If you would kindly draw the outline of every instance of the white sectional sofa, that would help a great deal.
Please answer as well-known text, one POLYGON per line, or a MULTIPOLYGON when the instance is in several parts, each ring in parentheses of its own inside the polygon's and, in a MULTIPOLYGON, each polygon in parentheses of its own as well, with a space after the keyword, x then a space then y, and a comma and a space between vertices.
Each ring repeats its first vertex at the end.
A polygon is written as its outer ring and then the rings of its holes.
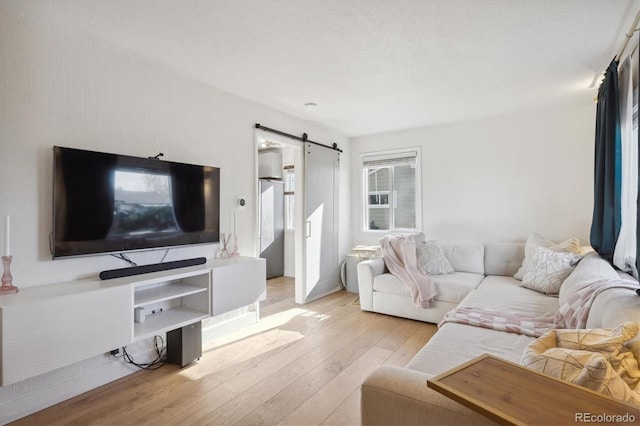
POLYGON ((458 306, 471 290, 477 288, 487 275, 504 276, 513 276, 522 264, 525 253, 525 244, 513 243, 497 243, 491 244, 470 243, 454 245, 441 244, 441 246, 447 259, 455 271, 453 274, 437 275, 431 277, 436 287, 437 295, 431 307, 427 309, 415 307, 412 303, 409 291, 401 280, 387 271, 382 256, 359 263, 357 267, 360 303, 361 309, 365 310, 434 323, 438 323, 448 311, 458 306))
MULTIPOLYGON (((594 253, 587 254, 564 281, 558 298, 522 287, 521 282, 511 277, 521 265, 524 257, 524 244, 489 244, 485 245, 442 246, 456 274, 433 277, 439 294, 431 308, 421 309, 413 306, 404 285, 385 272, 384 261, 378 257, 358 264, 361 309, 431 322, 439 322, 448 310, 457 306, 494 309, 502 312, 538 316, 552 316, 571 293, 602 279, 616 279, 620 276, 608 263, 594 253)), ((364 382, 361 388, 361 411, 363 425, 400 425, 494 424, 489 420, 432 390, 427 387, 427 380, 467 361, 487 353, 519 364, 526 346, 536 339, 527 336, 456 323, 445 323, 430 340, 405 367, 380 366, 364 382)), ((615 327, 629 321, 640 321, 640 297, 629 289, 610 289, 599 294, 591 306, 586 326, 590 328, 615 327)), ((640 341, 637 337, 629 344, 636 358, 640 359, 640 341)))

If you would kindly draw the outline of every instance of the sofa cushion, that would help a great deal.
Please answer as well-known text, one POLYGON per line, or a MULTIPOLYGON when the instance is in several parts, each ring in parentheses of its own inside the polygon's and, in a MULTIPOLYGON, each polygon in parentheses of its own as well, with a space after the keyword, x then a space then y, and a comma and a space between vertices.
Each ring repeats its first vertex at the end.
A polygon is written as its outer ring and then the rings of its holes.
POLYGON ((533 337, 456 323, 445 323, 429 341, 412 359, 407 365, 407 368, 435 375, 440 374, 473 358, 486 353, 502 358, 515 363, 519 362, 527 345, 535 340, 533 337))
POLYGON ((640 297, 631 290, 620 288, 613 288, 600 293, 591 306, 586 324, 586 328, 609 328, 618 326, 626 322, 631 321, 640 322, 640 297))
POLYGON ((441 246, 447 259, 448 259, 451 265, 456 272, 466 272, 484 275, 484 244, 468 243, 466 244, 457 244, 453 245, 449 244, 442 244, 441 246))
POLYGON ((619 279, 618 275, 612 266, 595 252, 592 252, 585 255, 572 272, 564 281, 559 292, 559 303, 564 304, 568 299, 570 295, 583 288, 595 282, 608 279, 619 279))
POLYGON ((485 245, 484 250, 484 265, 485 275, 492 275, 513 276, 522 265, 525 251, 525 243, 490 243, 485 245))
MULTIPOLYGON (((519 362, 527 345, 536 339, 532 337, 457 323, 445 323, 429 341, 414 357, 407 366, 408 368, 436 375, 478 356, 487 353, 517 363, 519 362)), ((491 275, 486 277, 475 290, 471 291, 459 306, 464 307, 476 307, 493 309, 505 312, 531 316, 553 316, 558 308, 558 298, 550 297, 535 291, 522 287, 519 281, 510 276, 491 275)))
MULTIPOLYGON (((432 276, 430 277, 435 285, 437 293, 434 300, 454 303, 458 303, 463 300, 468 293, 475 288, 483 279, 483 275, 461 272, 457 272, 452 274, 432 276)), ((373 290, 383 293, 400 295, 410 297, 410 292, 406 285, 404 285, 400 279, 389 273, 385 273, 374 278, 373 290)))
POLYGON ((529 316, 553 316, 559 307, 558 298, 548 296, 538 292, 522 287, 520 282, 512 277, 498 276, 487 276, 476 289, 472 292, 461 302, 459 306, 464 307, 476 307, 492 309, 507 313, 514 313, 529 316))

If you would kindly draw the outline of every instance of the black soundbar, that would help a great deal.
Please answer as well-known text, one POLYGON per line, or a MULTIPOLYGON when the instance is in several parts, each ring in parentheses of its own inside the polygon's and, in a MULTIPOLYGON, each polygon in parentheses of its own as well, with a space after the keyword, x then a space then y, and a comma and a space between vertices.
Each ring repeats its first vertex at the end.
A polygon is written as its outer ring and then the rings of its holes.
POLYGON ((105 280, 148 273, 180 268, 204 264, 206 261, 206 257, 198 257, 189 259, 153 264, 103 271, 99 274, 100 280, 105 280))

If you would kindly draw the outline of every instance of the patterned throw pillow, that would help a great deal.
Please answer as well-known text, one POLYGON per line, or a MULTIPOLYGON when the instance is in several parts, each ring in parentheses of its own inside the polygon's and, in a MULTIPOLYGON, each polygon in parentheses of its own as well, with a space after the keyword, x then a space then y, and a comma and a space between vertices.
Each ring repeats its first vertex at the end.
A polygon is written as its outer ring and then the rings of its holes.
POLYGON ((638 322, 628 322, 615 328, 607 329, 567 329, 551 330, 529 344, 524 351, 520 364, 526 367, 607 395, 617 400, 640 403, 640 370, 638 360, 625 344, 638 335, 638 322))
POLYGON ((550 295, 557 295, 564 280, 573 270, 578 262, 582 257, 579 254, 570 252, 559 252, 547 247, 537 246, 532 249, 527 271, 526 271, 522 280, 522 285, 527 288, 550 295))
POLYGON ((529 268, 530 260, 534 248, 539 246, 546 247, 558 252, 563 252, 580 253, 581 247, 578 239, 574 238, 568 239, 560 243, 556 243, 543 237, 536 233, 531 233, 527 240, 525 248, 525 256, 522 267, 513 275, 514 278, 522 281, 525 274, 529 268))
POLYGON ((425 243, 416 244, 416 253, 418 264, 422 266, 426 274, 431 275, 440 275, 453 273, 455 272, 447 258, 446 258, 442 249, 438 242, 434 240, 430 240, 425 243))

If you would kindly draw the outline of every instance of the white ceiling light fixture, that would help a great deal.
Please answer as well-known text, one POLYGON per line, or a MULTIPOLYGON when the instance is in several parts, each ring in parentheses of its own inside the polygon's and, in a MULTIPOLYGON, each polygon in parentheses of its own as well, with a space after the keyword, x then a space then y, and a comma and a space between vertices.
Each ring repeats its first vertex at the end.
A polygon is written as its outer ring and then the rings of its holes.
POLYGON ((284 148, 284 144, 279 142, 267 140, 262 140, 260 147, 262 149, 284 148))

